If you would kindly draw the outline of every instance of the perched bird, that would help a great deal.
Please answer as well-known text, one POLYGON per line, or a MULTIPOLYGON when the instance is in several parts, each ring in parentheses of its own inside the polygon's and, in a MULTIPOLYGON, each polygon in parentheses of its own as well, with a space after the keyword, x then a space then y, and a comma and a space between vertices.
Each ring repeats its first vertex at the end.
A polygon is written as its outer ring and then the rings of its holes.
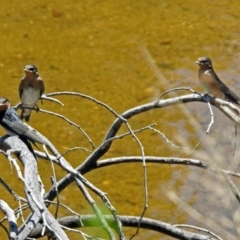
MULTIPOLYGON (((45 89, 43 81, 41 77, 39 77, 37 67, 31 64, 25 66, 24 70, 25 74, 25 76, 21 81, 19 87, 19 94, 22 104, 23 107, 29 107, 33 108, 41 97, 45 89)), ((24 120, 29 121, 31 110, 29 109, 23 109, 20 116, 21 119, 26 119, 24 120)))
POLYGON ((10 103, 8 99, 4 97, 0 97, 0 124, 6 131, 9 135, 18 135, 21 140, 25 143, 30 151, 34 156, 36 159, 36 156, 29 141, 30 141, 35 144, 36 143, 44 144, 44 139, 43 139, 37 135, 35 130, 31 129, 28 125, 22 122, 22 121, 15 110, 11 107, 10 108, 10 103))
POLYGON ((214 95, 215 97, 223 99, 224 98, 228 101, 229 101, 238 105, 240 105, 240 98, 222 82, 214 71, 211 60, 207 57, 200 57, 195 63, 199 65, 198 76, 200 84, 210 93, 214 95))

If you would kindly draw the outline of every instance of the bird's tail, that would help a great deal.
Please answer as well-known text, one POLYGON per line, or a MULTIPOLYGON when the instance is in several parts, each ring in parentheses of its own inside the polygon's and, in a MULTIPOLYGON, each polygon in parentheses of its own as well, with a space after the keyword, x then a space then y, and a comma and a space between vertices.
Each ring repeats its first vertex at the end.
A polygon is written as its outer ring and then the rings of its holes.
POLYGON ((23 109, 21 113, 20 117, 23 121, 24 118, 26 122, 28 122, 30 118, 31 114, 31 110, 25 109, 23 109))

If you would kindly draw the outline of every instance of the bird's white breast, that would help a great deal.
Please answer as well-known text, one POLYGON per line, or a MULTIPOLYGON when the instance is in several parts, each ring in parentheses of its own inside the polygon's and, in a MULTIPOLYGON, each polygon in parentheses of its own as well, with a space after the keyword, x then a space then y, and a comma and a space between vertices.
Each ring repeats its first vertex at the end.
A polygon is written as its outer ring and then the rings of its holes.
POLYGON ((21 98, 22 103, 27 106, 32 107, 34 107, 38 100, 39 100, 40 96, 40 91, 35 89, 31 87, 29 87, 23 91, 21 98))

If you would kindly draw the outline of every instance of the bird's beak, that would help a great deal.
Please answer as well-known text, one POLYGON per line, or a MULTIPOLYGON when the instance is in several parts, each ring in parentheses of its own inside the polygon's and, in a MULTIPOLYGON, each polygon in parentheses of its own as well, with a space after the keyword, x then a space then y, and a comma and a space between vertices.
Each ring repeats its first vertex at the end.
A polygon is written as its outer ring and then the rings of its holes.
POLYGON ((198 61, 196 61, 195 64, 200 64, 200 62, 198 61))

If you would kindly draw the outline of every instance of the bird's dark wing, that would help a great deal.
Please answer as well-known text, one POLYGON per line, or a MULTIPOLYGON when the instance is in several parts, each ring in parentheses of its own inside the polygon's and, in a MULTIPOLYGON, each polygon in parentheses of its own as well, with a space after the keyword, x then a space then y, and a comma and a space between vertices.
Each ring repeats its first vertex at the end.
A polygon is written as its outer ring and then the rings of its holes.
POLYGON ((221 81, 214 71, 213 70, 213 74, 218 83, 219 87, 220 87, 222 92, 224 93, 226 100, 227 100, 234 103, 238 105, 240 105, 240 98, 230 89, 221 81))
POLYGON ((19 94, 20 100, 22 95, 23 90, 22 87, 23 89, 24 80, 21 80, 19 87, 19 94))
POLYGON ((240 105, 240 98, 230 89, 221 81, 218 83, 220 83, 219 85, 222 91, 223 92, 226 99, 227 100, 234 103, 238 105, 240 105))
POLYGON ((45 90, 44 82, 43 82, 42 78, 39 77, 38 79, 40 87, 40 97, 41 97, 45 90))
POLYGON ((7 130, 20 136, 21 137, 26 137, 26 139, 30 140, 30 141, 42 144, 44 144, 44 139, 43 139, 39 136, 36 133, 36 131, 28 127, 28 125, 24 124, 16 112, 13 108, 9 108, 5 113, 4 117, 2 118, 1 125, 7 130))
POLYGON ((231 101, 236 104, 239 105, 240 105, 240 98, 232 91, 228 88, 229 89, 225 92, 225 96, 227 100, 231 101))

